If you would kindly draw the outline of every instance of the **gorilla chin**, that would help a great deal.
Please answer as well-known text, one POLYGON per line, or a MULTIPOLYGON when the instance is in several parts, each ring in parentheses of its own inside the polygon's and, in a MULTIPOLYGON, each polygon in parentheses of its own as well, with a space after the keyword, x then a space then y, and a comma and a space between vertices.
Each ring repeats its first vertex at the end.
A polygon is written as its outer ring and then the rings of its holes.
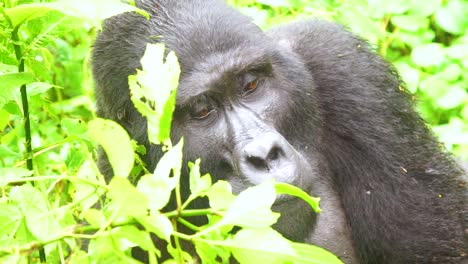
MULTIPOLYGON (((171 133, 173 142, 184 136, 184 163, 202 158, 202 172, 209 172, 215 180, 228 180, 236 193, 269 179, 296 185, 311 195, 321 197, 322 212, 316 215, 304 201, 280 195, 272 208, 282 214, 275 228, 293 241, 312 243, 332 251, 346 263, 463 263, 468 252, 466 239, 467 185, 462 179, 463 172, 435 138, 422 119, 414 110, 412 101, 395 69, 377 54, 366 42, 339 25, 315 19, 279 26, 264 32, 247 17, 219 0, 139 0, 136 5, 150 13, 150 19, 134 13, 125 13, 106 20, 94 46, 92 65, 96 88, 98 116, 118 121, 135 140, 146 146, 147 154, 142 158, 152 171, 163 153, 160 147, 148 143, 146 121, 134 107, 130 99, 127 76, 136 72, 147 43, 161 42, 178 56, 181 72, 171 133)), ((107 157, 101 152, 99 160, 100 169, 109 181, 113 175, 107 157)), ((188 168, 184 166, 182 178, 182 190, 188 195, 188 168)), ((135 255, 140 261, 146 258, 135 255)))

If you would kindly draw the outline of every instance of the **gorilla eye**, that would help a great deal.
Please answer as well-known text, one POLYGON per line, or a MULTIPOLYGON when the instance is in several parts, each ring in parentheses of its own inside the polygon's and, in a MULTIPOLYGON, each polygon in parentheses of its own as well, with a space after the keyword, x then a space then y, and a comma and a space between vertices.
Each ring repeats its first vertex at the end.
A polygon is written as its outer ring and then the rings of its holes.
POLYGON ((204 119, 210 115, 214 110, 213 108, 208 107, 204 107, 199 110, 194 111, 191 115, 193 118, 198 119, 204 119))
POLYGON ((256 90, 259 84, 259 80, 255 78, 255 79, 248 81, 244 86, 242 91, 243 95, 246 95, 256 90))

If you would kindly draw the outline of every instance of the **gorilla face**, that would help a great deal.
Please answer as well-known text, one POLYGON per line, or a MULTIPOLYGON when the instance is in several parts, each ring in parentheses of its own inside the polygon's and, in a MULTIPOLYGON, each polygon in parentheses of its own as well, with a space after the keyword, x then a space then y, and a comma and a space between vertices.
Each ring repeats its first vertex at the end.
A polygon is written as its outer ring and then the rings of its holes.
MULTIPOLYGON (((258 42, 246 40, 239 41, 243 44, 224 51, 216 51, 201 60, 191 61, 180 57, 183 70, 179 85, 172 132, 175 142, 183 135, 185 142, 185 159, 190 160, 201 158, 203 170, 211 173, 215 180, 221 179, 229 181, 235 194, 249 187, 270 179, 295 185, 310 193, 317 172, 313 170, 316 162, 314 141, 318 138, 318 133, 314 136, 314 129, 304 130, 302 122, 297 122, 297 116, 302 117, 304 122, 312 123, 317 110, 309 103, 315 101, 312 95, 313 82, 303 63, 294 54, 280 51, 276 44, 267 45, 266 41, 258 42), (303 107, 306 101, 312 106, 308 109, 303 107), (312 92, 303 93, 308 90, 312 92)), ((289 196, 279 196, 273 208, 284 215, 292 208, 303 211, 309 223, 307 227, 311 226, 313 213, 309 206, 289 196)), ((306 228, 297 224, 294 228, 286 221, 283 226, 279 223, 275 228, 281 231, 288 229, 286 236, 296 240, 303 241, 307 235, 306 228)), ((258 32, 253 36, 264 39, 268 37, 264 33, 258 32)), ((223 48, 230 43, 217 43, 223 48)), ((227 42, 234 38, 228 37, 227 42)))

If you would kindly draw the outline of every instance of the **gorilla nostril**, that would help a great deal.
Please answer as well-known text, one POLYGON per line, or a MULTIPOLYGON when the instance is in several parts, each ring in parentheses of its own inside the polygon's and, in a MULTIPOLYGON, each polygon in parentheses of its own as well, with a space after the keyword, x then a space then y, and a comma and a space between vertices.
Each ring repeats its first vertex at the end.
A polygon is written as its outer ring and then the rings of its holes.
POLYGON ((247 156, 247 162, 254 166, 257 169, 268 169, 268 166, 265 160, 261 158, 254 156, 247 156))
POLYGON ((273 161, 278 159, 281 154, 281 150, 280 148, 275 146, 276 147, 273 147, 271 151, 269 153, 267 157, 268 162, 269 161, 273 161))

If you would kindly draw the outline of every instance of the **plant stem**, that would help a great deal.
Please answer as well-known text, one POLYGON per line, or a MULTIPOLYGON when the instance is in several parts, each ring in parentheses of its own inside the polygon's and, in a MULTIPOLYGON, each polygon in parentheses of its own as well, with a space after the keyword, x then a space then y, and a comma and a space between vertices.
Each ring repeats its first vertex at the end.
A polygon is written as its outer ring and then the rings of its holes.
MULTIPOLYGON (((26 84, 22 84, 20 89, 22 100, 22 104, 24 119, 25 140, 26 156, 26 161, 27 169, 33 171, 33 154, 31 142, 31 130, 29 110, 29 106, 26 87, 26 84)), ((23 57, 20 44, 20 40, 18 35, 19 25, 13 29, 12 34, 12 38, 14 42, 14 47, 16 59, 20 62, 18 66, 18 72, 20 73, 25 72, 25 61, 23 57)), ((40 247, 39 250, 40 260, 42 263, 46 263, 46 258, 44 248, 40 247)))

